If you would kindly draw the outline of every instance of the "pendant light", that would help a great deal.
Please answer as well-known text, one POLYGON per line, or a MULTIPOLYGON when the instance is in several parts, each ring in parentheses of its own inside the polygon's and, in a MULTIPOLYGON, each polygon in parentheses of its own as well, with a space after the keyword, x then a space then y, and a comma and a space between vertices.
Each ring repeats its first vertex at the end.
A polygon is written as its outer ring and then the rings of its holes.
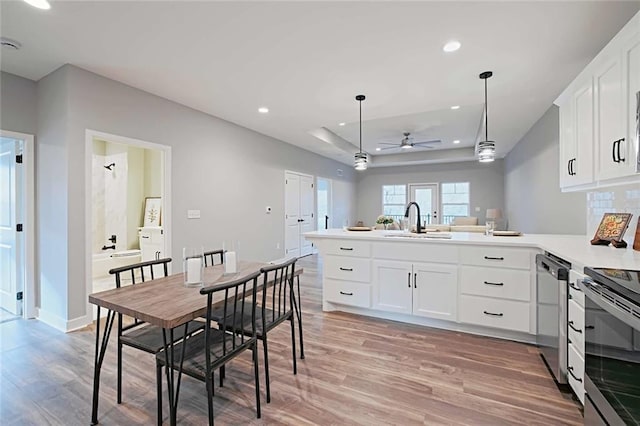
POLYGON ((479 78, 484 80, 485 92, 485 140, 478 143, 478 156, 479 162, 490 162, 494 161, 495 157, 495 142, 488 139, 488 113, 487 90, 487 79, 492 77, 493 73, 490 71, 485 71, 479 75, 479 78))
POLYGON ((359 143, 359 152, 355 154, 354 164, 355 170, 366 170, 368 165, 368 158, 366 153, 362 152, 362 107, 361 105, 362 101, 366 99, 365 95, 357 95, 355 98, 359 103, 360 118, 359 119, 360 128, 359 143))

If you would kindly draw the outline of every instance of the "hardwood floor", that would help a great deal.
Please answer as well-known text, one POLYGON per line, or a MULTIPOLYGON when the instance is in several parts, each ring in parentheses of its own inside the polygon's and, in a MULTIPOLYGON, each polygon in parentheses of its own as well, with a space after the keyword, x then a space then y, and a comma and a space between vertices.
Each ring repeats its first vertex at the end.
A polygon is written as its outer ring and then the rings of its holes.
MULTIPOLYGON (((224 388, 215 388, 215 417, 217 424, 373 425, 450 424, 492 425, 513 424, 583 424, 578 406, 569 396, 558 391, 535 347, 524 344, 340 313, 323 313, 321 309, 321 280, 317 255, 299 260, 305 271, 301 278, 305 352, 306 358, 298 361, 298 375, 292 375, 290 332, 287 325, 279 327, 270 336, 269 343, 272 403, 266 404, 264 398, 264 376, 261 372, 262 419, 255 419, 255 398, 249 351, 228 366, 224 388)), ((95 336, 92 327, 65 335, 35 320, 16 320, 0 324, 0 425, 87 425, 90 419, 95 336)), ((155 365, 152 356, 124 347, 123 404, 116 404, 116 346, 112 335, 102 371, 99 419, 102 425, 154 424, 156 419, 155 365)), ((178 412, 179 424, 207 424, 206 390, 203 382, 183 377, 178 412)), ((164 408, 164 421, 168 423, 168 407, 164 408)))

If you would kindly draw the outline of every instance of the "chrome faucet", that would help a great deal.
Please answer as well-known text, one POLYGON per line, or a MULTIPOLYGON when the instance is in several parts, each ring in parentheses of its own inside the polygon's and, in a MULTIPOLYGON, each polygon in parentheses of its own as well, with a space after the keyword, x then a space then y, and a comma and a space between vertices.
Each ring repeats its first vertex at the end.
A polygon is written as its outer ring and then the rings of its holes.
POLYGON ((404 217, 408 219, 409 215, 410 209, 412 205, 416 205, 415 206, 417 210, 417 216, 416 231, 418 234, 421 233, 422 227, 421 228, 420 213, 420 209, 419 205, 415 202, 411 202, 407 205, 404 217))

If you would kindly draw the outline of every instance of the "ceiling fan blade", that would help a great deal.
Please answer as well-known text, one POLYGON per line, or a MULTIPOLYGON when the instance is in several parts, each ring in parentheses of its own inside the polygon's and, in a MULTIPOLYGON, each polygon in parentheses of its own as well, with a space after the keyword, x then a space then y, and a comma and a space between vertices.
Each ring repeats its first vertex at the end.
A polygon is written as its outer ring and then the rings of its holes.
POLYGON ((429 140, 431 141, 426 141, 414 142, 413 145, 422 145, 435 144, 439 144, 443 141, 439 140, 429 140))
POLYGON ((388 143, 380 142, 377 144, 382 145, 388 145, 399 146, 398 143, 388 143))
POLYGON ((386 150, 392 149, 396 149, 400 148, 399 145, 395 144, 392 144, 395 146, 383 147, 385 148, 380 148, 381 151, 386 150))

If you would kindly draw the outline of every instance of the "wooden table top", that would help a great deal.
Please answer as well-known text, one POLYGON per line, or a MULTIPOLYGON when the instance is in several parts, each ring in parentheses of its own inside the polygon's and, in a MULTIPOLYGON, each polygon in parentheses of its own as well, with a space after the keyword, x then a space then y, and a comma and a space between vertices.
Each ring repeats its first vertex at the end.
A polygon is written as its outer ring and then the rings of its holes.
MULTIPOLYGON (((89 302, 96 305, 124 314, 163 328, 172 328, 194 319, 205 315, 207 308, 207 296, 200 294, 200 287, 185 287, 183 272, 173 275, 89 295, 89 302)), ((240 261, 238 265, 238 274, 224 275, 224 265, 218 265, 204 268, 204 287, 232 281, 262 269, 268 263, 240 261)), ((303 272, 302 268, 296 268, 294 275, 298 275, 303 272)))

